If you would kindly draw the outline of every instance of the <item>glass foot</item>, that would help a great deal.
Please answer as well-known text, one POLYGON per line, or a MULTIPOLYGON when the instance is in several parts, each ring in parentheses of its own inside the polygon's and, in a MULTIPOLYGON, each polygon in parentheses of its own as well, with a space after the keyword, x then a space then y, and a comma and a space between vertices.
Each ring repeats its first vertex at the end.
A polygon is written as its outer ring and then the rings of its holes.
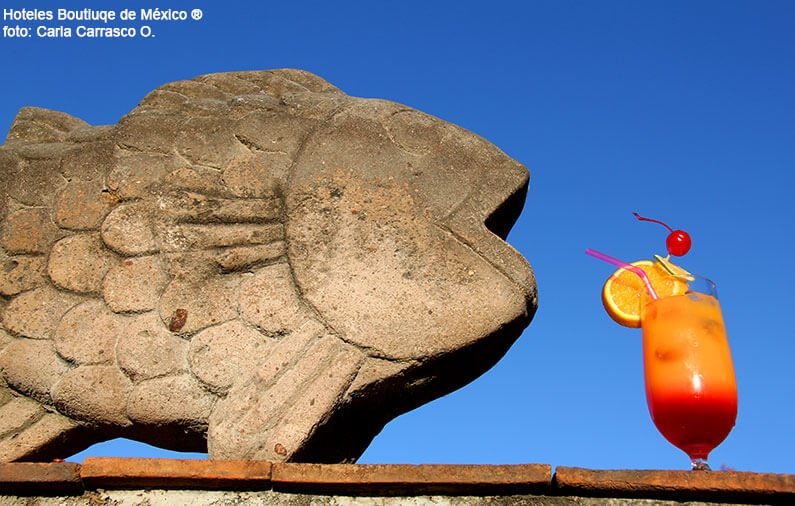
POLYGON ((696 471, 712 471, 706 459, 696 458, 697 459, 692 459, 691 464, 691 470, 696 471))

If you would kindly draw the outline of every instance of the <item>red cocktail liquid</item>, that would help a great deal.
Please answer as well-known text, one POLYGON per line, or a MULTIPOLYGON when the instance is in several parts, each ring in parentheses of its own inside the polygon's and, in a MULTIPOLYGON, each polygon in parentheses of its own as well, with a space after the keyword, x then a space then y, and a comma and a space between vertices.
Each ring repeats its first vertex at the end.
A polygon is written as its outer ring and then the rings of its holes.
POLYGON ((693 459, 707 459, 709 453, 725 439, 734 426, 737 412, 737 393, 731 391, 719 392, 703 392, 699 394, 691 392, 660 392, 656 393, 647 391, 648 406, 655 425, 661 434, 671 443, 685 452, 693 459))

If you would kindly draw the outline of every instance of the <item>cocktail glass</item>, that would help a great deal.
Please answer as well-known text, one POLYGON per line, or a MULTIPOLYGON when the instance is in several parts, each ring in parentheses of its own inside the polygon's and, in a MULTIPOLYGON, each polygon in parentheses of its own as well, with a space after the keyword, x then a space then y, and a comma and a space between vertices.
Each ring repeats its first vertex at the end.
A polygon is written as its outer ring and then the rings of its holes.
POLYGON ((694 275, 695 280, 688 283, 687 294, 645 299, 641 322, 642 329, 645 385, 648 407, 655 426, 666 439, 689 456, 694 470, 710 470, 707 460, 709 453, 725 439, 734 426, 737 412, 737 387, 729 346, 714 281, 694 275))

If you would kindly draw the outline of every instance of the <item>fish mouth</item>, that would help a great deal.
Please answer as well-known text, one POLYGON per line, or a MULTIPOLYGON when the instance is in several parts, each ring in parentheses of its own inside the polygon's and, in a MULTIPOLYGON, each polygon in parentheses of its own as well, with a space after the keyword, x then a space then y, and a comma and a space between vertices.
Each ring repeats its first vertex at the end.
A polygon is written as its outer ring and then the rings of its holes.
POLYGON ((506 241, 507 236, 521 213, 527 193, 527 182, 517 188, 485 215, 479 214, 484 204, 476 197, 466 201, 448 217, 444 222, 457 239, 465 244, 507 278, 511 280, 524 295, 530 313, 534 312, 537 305, 537 289, 535 277, 532 269, 525 257, 506 241))
POLYGON ((484 140, 478 137, 477 141, 482 142, 479 159, 473 160, 473 171, 479 174, 464 197, 444 216, 439 221, 440 225, 447 229, 460 241, 509 279, 522 293, 526 301, 528 324, 537 307, 537 288, 535 276, 527 259, 507 242, 507 237, 523 210, 528 193, 530 174, 527 168, 484 140))
POLYGON ((531 267, 521 254, 511 247, 505 240, 522 211, 528 190, 529 170, 485 139, 466 129, 427 114, 391 102, 370 100, 370 105, 377 104, 380 114, 379 122, 392 144, 410 161, 405 164, 415 183, 414 190, 420 203, 429 211, 437 225, 451 233, 460 241, 515 283, 523 293, 531 314, 536 308, 536 283, 531 267))

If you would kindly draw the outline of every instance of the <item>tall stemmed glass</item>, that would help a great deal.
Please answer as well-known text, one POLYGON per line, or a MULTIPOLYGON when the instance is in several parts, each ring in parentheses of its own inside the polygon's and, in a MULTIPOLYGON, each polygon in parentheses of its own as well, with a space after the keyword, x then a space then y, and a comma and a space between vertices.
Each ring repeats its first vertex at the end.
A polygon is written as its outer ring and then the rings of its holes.
POLYGON ((653 299, 648 297, 642 312, 641 325, 642 329, 645 385, 648 407, 655 426, 666 439, 689 456, 694 470, 710 470, 707 460, 710 452, 722 442, 733 428, 737 412, 737 385, 728 341, 714 281, 694 275, 686 294, 653 299))

